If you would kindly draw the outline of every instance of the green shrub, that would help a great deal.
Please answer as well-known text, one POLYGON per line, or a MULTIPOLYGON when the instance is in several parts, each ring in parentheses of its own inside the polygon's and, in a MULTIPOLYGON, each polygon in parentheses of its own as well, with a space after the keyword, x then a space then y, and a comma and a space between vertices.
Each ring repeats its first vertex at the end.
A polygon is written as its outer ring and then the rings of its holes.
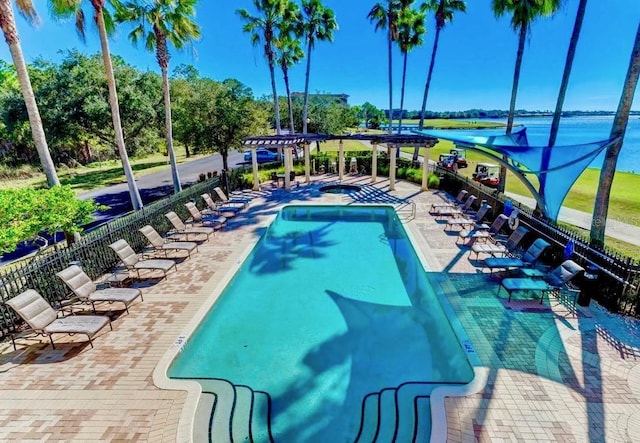
POLYGON ((438 188, 440 184, 440 178, 435 174, 430 174, 427 180, 427 184, 428 188, 438 188))

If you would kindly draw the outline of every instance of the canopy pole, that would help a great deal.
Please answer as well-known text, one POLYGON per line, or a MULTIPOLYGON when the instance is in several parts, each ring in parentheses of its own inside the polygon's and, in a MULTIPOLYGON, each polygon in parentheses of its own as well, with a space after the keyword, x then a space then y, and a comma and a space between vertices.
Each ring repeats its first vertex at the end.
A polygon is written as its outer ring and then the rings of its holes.
POLYGON ((421 190, 423 191, 427 191, 428 189, 428 185, 429 163, 429 156, 428 158, 429 146, 425 145, 424 149, 423 168, 422 179, 422 183, 421 190))
POLYGON ((373 140, 371 144, 372 148, 372 152, 371 175, 372 176, 371 183, 376 183, 377 179, 377 165, 378 149, 378 145, 376 140, 373 140))
POLYGON ((306 141, 304 142, 304 146, 305 170, 305 183, 310 183, 310 144, 306 141))
POLYGON ((253 181, 253 190, 256 191, 260 190, 259 174, 256 150, 256 145, 250 145, 252 163, 253 181))
POLYGON ((395 191, 396 169, 396 152, 398 148, 397 145, 393 145, 389 144, 388 146, 390 153, 390 159, 389 178, 390 182, 389 189, 391 191, 395 191))
POLYGON ((338 164, 339 172, 339 181, 343 181, 344 169, 344 150, 343 141, 341 138, 339 141, 339 160, 338 164))

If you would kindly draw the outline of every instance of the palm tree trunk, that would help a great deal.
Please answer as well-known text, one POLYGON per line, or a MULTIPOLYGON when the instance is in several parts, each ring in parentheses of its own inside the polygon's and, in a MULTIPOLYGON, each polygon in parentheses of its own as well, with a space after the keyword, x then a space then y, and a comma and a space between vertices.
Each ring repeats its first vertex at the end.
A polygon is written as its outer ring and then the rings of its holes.
POLYGON ((172 178, 174 186, 174 193, 178 193, 182 191, 173 143, 172 128, 172 116, 171 112, 170 89, 167 71, 167 67, 161 66, 162 77, 163 81, 163 90, 165 110, 165 119, 166 137, 167 149, 171 166, 172 178))
POLYGON ((622 147, 623 141, 636 88, 640 74, 640 24, 639 24, 622 93, 609 138, 617 140, 607 149, 601 173, 594 207, 593 218, 590 234, 590 242, 592 246, 604 247, 605 230, 607 218, 611 187, 614 179, 618 156, 622 147))
POLYGON ((310 40, 308 44, 307 58, 307 62, 305 78, 304 100, 302 122, 303 126, 303 134, 307 134, 308 126, 307 122, 308 116, 308 92, 309 88, 310 66, 310 62, 312 45, 310 40))
POLYGON ((123 167, 125 176, 128 184, 129 192, 132 204, 134 210, 140 210, 143 206, 142 200, 138 190, 125 146, 122 128, 114 73, 109 50, 108 39, 102 9, 95 8, 95 20, 98 27, 100 37, 103 60, 107 77, 109 93, 109 101, 115 133, 116 142, 123 167))
POLYGON ((275 119, 276 129, 276 134, 279 135, 281 134, 281 130, 279 108, 279 100, 276 87, 275 74, 273 53, 269 44, 266 48, 267 53, 270 75, 273 96, 274 104, 275 119))
POLYGON ((393 39, 392 30, 391 17, 389 13, 389 21, 388 25, 389 29, 388 42, 388 69, 389 91, 389 99, 388 132, 390 134, 392 134, 392 125, 393 109, 392 105, 393 101, 393 93, 392 84, 393 86, 392 77, 392 43, 393 39))
POLYGON ((406 73, 408 54, 408 52, 404 52, 403 66, 403 70, 401 88, 400 114, 399 119, 398 134, 402 133, 401 132, 402 122, 402 117, 404 102, 405 87, 406 73))
MULTIPOLYGON (((542 157, 541 170, 548 170, 551 154, 551 148, 555 146, 564 102, 577 46, 586 9, 587 0, 580 0, 572 34, 570 41, 557 102, 551 126, 548 146, 544 148, 542 157)), ((544 197, 545 191, 547 174, 543 172, 539 176, 539 194, 544 197)))
POLYGON ((11 53, 27 111, 31 128, 32 136, 47 182, 49 188, 60 185, 60 184, 48 146, 41 119, 20 44, 11 2, 10 0, 0 0, 0 24, 11 53))
POLYGON ((290 131, 290 135, 295 133, 294 122, 293 116, 292 101, 289 82, 288 69, 286 64, 282 64, 281 68, 282 68, 284 82, 287 96, 290 131))
POLYGON ((425 89, 423 97, 420 120, 419 125, 419 129, 423 129, 424 125, 424 116, 426 109, 427 100, 432 76, 432 72, 433 72, 438 45, 441 28, 437 26, 436 33, 434 39, 434 43, 431 56, 431 59, 428 72, 427 80, 425 85, 425 89))
MULTIPOLYGON (((520 74, 527 31, 528 27, 524 24, 520 29, 516 62, 515 66, 509 112, 506 129, 506 134, 511 134, 512 130, 515 111, 517 93, 520 74)), ((500 181, 498 187, 499 192, 504 192, 506 184, 506 180, 507 170, 505 166, 501 166, 500 171, 500 181)), ((503 155, 503 159, 506 161, 507 157, 503 155)))

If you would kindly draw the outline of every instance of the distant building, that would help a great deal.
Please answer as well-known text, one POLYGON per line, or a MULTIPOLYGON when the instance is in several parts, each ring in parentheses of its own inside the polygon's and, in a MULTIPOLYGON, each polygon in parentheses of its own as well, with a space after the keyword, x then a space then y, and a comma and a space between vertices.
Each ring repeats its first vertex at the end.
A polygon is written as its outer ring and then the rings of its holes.
MULTIPOLYGON (((315 99, 321 99, 334 101, 335 103, 339 104, 348 105, 348 99, 349 95, 345 94, 330 94, 326 93, 318 94, 311 94, 310 92, 309 97, 310 100, 315 99)), ((292 92, 292 98, 297 99, 304 100, 304 93, 300 92, 292 92)))

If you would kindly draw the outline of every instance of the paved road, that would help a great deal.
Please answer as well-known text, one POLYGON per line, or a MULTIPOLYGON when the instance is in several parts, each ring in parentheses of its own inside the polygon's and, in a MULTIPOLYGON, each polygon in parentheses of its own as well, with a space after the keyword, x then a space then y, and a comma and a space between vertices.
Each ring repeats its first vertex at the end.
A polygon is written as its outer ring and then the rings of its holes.
MULTIPOLYGON (((115 217, 126 213, 132 210, 127 183, 122 183, 82 193, 78 196, 82 199, 93 198, 96 202, 109 206, 109 210, 99 215, 91 225, 101 224, 115 217)), ((148 204, 174 192, 170 166, 163 170, 135 178, 144 205, 148 204)), ((178 165, 178 170, 181 184, 185 186, 197 182, 200 174, 209 172, 222 170, 222 157, 217 153, 203 158, 178 165)), ((235 151, 229 154, 228 161, 229 167, 233 168, 243 163, 243 154, 235 151)))

